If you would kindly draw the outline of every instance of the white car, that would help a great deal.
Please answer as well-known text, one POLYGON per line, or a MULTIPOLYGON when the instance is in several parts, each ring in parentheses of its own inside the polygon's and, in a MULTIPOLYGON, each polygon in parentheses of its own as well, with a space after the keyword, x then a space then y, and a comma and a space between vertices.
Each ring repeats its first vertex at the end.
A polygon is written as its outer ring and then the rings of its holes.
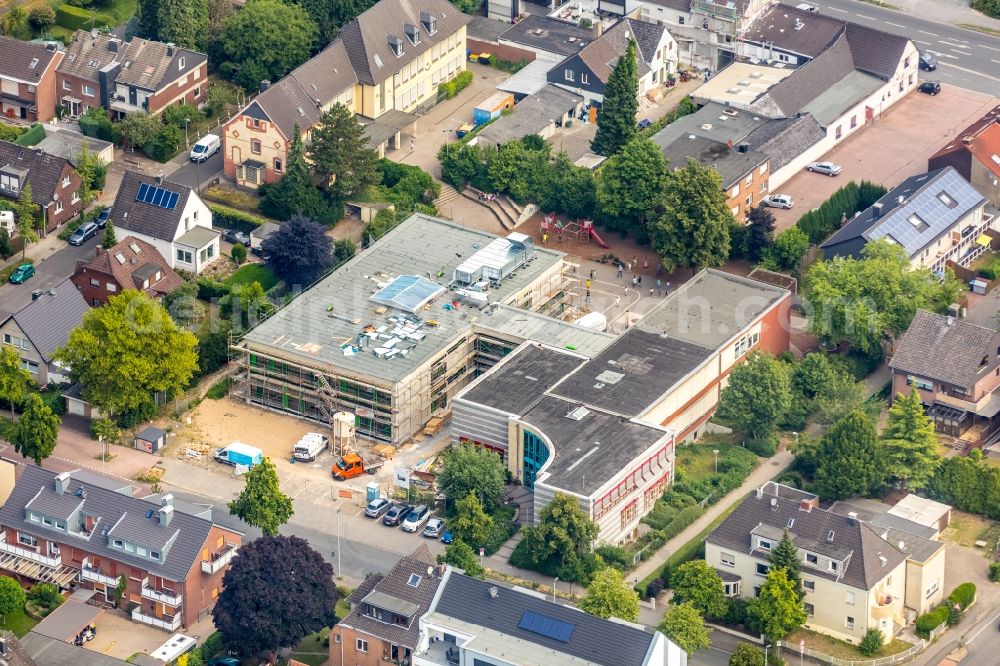
POLYGON ((430 517, 430 513, 429 508, 425 505, 421 505, 416 507, 406 515, 401 526, 403 531, 410 532, 416 532, 427 523, 430 517))
POLYGON ((772 194, 762 198, 761 205, 768 207, 772 207, 786 209, 791 209, 794 204, 794 200, 790 195, 778 194, 772 194))
POLYGON ((842 168, 841 166, 830 162, 814 162, 807 166, 807 171, 824 174, 832 177, 837 175, 841 172, 842 168))

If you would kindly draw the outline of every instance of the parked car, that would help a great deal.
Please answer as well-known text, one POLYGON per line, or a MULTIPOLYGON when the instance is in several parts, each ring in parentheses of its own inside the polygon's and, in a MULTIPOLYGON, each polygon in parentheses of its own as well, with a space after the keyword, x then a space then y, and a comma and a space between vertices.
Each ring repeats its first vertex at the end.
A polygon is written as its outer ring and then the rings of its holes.
POLYGON ((928 51, 919 51, 919 68, 928 71, 932 71, 936 69, 938 65, 938 61, 936 55, 928 51))
POLYGON ((246 233, 242 231, 231 229, 225 229, 222 233, 222 239, 232 244, 242 244, 246 247, 249 247, 250 239, 246 233))
POLYGON ((446 545, 450 545, 453 541, 453 534, 450 530, 446 530, 441 536, 440 541, 446 545))
POLYGON ((440 538, 444 531, 445 521, 440 518, 435 517, 429 519, 423 531, 423 536, 429 538, 437 539, 440 538))
POLYGON ((408 532, 417 532, 429 520, 430 514, 429 508, 425 505, 418 505, 407 514, 402 522, 402 530, 408 532))
POLYGON ((215 657, 209 660, 207 666, 240 666, 241 662, 238 658, 224 655, 215 657))
POLYGON ((8 280, 14 284, 21 284, 31 277, 35 275, 35 267, 28 262, 17 267, 8 280))
POLYGON ((919 92, 931 95, 936 95, 941 92, 941 86, 939 82, 935 81, 926 81, 921 83, 918 89, 919 92))
POLYGON ((818 13, 818 9, 816 6, 806 3, 801 3, 797 5, 796 4, 796 8, 800 10, 814 13, 818 13))
POLYGON ((794 200, 790 195, 778 194, 772 194, 762 198, 761 205, 768 207, 772 207, 786 209, 791 209, 794 204, 794 200))
POLYGON ((221 141, 219 136, 212 134, 208 134, 200 139, 192 148, 189 156, 191 161, 200 162, 207 160, 213 155, 221 149, 221 141))
POLYGON ((94 223, 101 229, 105 228, 110 217, 112 209, 108 208, 101 211, 97 218, 95 218, 94 223))
POLYGON ((399 504, 394 504, 385 515, 383 519, 383 524, 387 526, 394 527, 398 526, 406 517, 412 509, 411 505, 399 504))
POLYGON ((638 122, 637 127, 638 130, 642 130, 652 125, 652 120, 648 119, 643 119, 638 122))
POLYGON ((365 516, 372 518, 379 518, 392 508, 392 502, 385 498, 378 498, 368 503, 365 510, 365 516))
POLYGON ((99 228, 95 222, 87 222, 78 227, 71 235, 68 242, 72 245, 79 246, 98 234, 99 228))
POLYGON ((841 172, 842 168, 841 166, 830 162, 814 162, 807 166, 807 171, 819 173, 830 176, 836 176, 841 172))

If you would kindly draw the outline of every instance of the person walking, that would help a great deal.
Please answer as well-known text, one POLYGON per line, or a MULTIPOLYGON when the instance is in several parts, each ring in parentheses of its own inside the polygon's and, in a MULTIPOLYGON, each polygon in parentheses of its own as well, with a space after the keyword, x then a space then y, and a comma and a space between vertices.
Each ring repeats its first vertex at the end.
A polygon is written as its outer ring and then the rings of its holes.
POLYGON ((643 269, 647 271, 649 266, 648 261, 648 257, 644 257, 643 265, 643 269))
POLYGON ((615 308, 619 307, 621 298, 620 297, 616 295, 615 297, 614 306, 615 308))
POLYGON ((652 298, 654 295, 654 288, 652 287, 650 287, 649 292, 650 297, 652 298))
POLYGON ((594 280, 596 277, 596 271, 595 269, 591 269, 589 275, 591 280, 594 280))
POLYGON ((618 266, 617 275, 618 279, 623 277, 624 269, 625 268, 623 264, 619 263, 618 266))
POLYGON ((591 280, 588 278, 585 282, 585 286, 588 291, 588 293, 591 287, 591 280))
POLYGON ((548 235, 547 233, 543 233, 542 236, 542 243, 545 244, 547 243, 548 235))

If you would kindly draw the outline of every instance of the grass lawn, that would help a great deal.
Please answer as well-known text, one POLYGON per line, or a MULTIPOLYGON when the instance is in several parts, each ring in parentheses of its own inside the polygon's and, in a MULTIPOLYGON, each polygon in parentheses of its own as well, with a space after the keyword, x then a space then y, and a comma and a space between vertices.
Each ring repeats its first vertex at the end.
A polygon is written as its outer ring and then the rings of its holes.
POLYGON ((714 449, 719 451, 718 459, 721 463, 732 450, 743 448, 726 441, 702 441, 697 443, 680 445, 676 451, 675 468, 682 470, 687 479, 700 479, 713 473, 715 468, 715 460, 714 449))
POLYGON ((229 287, 237 285, 248 284, 255 281, 260 283, 265 292, 275 286, 278 282, 278 278, 270 268, 262 264, 250 263, 242 266, 222 282, 229 287))
POLYGON ((905 651, 914 646, 910 643, 899 639, 894 639, 889 643, 883 646, 875 657, 866 657, 852 644, 806 629, 800 629, 786 636, 782 645, 797 646, 800 640, 804 641, 806 647, 840 659, 851 660, 867 660, 879 657, 891 656, 905 651))
POLYGON ((4 622, 0 627, 11 631, 19 638, 27 634, 38 622, 25 614, 23 609, 18 609, 4 617, 4 622))
MULTIPOLYGON (((994 522, 983 517, 959 511, 953 509, 951 523, 941 534, 942 540, 967 547, 974 547, 976 541, 985 538, 981 536, 996 526, 994 522)), ((990 537, 995 541, 997 534, 990 537)))
POLYGON ((326 662, 329 656, 329 648, 324 643, 329 634, 329 628, 325 628, 320 631, 304 638, 294 649, 290 654, 290 658, 314 666, 320 666, 326 662))

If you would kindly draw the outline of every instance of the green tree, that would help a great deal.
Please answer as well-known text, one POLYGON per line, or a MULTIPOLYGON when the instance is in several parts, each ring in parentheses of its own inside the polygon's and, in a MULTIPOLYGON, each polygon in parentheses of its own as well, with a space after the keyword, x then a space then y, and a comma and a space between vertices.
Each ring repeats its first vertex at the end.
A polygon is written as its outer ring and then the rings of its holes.
POLYGON ((367 186, 377 184, 379 180, 378 157, 377 152, 368 147, 368 140, 364 129, 350 110, 338 103, 323 115, 318 125, 313 128, 308 154, 316 174, 321 177, 331 195, 341 201, 364 190, 367 186))
POLYGON ((220 39, 222 56, 225 61, 222 71, 247 90, 256 90, 262 80, 277 80, 308 59, 317 38, 317 28, 308 15, 300 6, 285 3, 280 0, 250 0, 241 10, 232 14, 224 20, 220 39))
POLYGON ((36 228, 36 222, 41 219, 36 217, 37 206, 32 202, 32 188, 29 182, 21 191, 18 201, 14 206, 17 219, 17 225, 18 233, 22 239, 22 260, 26 255, 27 244, 39 241, 35 230, 36 228))
POLYGON ((876 435, 874 418, 861 410, 855 410, 837 421, 821 439, 816 454, 817 466, 814 476, 814 490, 825 500, 844 499, 854 495, 870 495, 883 487, 886 476, 885 458, 881 443, 876 435))
POLYGON ((230 513, 248 524, 259 528, 265 536, 276 536, 280 527, 289 521, 294 513, 292 499, 280 491, 280 485, 275 466, 265 457, 260 464, 255 465, 244 475, 245 485, 238 497, 227 504, 230 513))
POLYGON ((600 155, 613 156, 636 135, 636 116, 638 109, 638 84, 636 46, 635 40, 630 40, 625 53, 615 65, 608 79, 604 94, 604 100, 597 119, 597 130, 590 149, 600 155))
POLYGON ((107 168, 98 156, 89 149, 89 144, 84 140, 77 156, 75 168, 80 176, 81 182, 79 194, 85 205, 90 203, 97 192, 104 187, 106 178, 107 168))
POLYGON ((777 235, 772 246, 766 249, 762 258, 762 263, 768 268, 785 271, 797 269, 803 256, 809 248, 809 237, 799 226, 792 226, 777 235))
POLYGON ((544 184, 539 193, 538 202, 542 210, 561 212, 571 219, 589 218, 593 216, 596 208, 596 191, 594 177, 589 169, 574 166, 566 153, 561 151, 555 157, 549 168, 545 172, 544 184))
POLYGON ((771 568, 783 568, 788 578, 792 583, 795 589, 799 591, 800 599, 804 594, 801 581, 801 567, 800 556, 797 549, 793 543, 789 532, 785 529, 782 539, 769 555, 769 560, 771 568))
POLYGON ((137 14, 138 18, 138 26, 137 35, 144 38, 154 40, 159 39, 159 16, 158 7, 160 0, 138 0, 137 14))
POLYGON ((493 518, 485 512, 481 503, 475 492, 470 490, 467 496, 456 501, 455 506, 455 517, 451 522, 451 526, 454 533, 470 544, 480 547, 484 545, 488 539, 493 525, 493 518))
POLYGON ((333 264, 332 241, 322 226, 310 218, 296 214, 263 241, 262 245, 263 253, 268 256, 268 264, 287 285, 310 285, 322 276, 333 264))
POLYGON ((813 404, 815 411, 815 420, 822 425, 831 425, 850 412, 860 409, 867 411, 871 411, 877 415, 878 405, 866 405, 867 391, 865 383, 854 379, 852 374, 842 368, 835 368, 829 381, 820 390, 813 399, 813 404))
POLYGON ((705 627, 704 620, 695 608, 689 603, 669 605, 658 628, 664 635, 676 644, 690 656, 696 651, 710 646, 709 630, 705 627))
POLYGON ((267 297, 260 283, 256 281, 247 283, 233 286, 228 294, 220 299, 220 307, 223 316, 229 319, 233 330, 240 332, 253 328, 256 324, 270 316, 276 308, 267 297))
POLYGON ((141 148, 155 141, 163 129, 163 121, 159 115, 153 115, 146 112, 134 112, 127 115, 120 123, 123 138, 127 141, 132 152, 137 147, 141 148))
POLYGON ((817 352, 805 354, 805 357, 794 366, 791 377, 791 388, 795 393, 811 400, 824 389, 833 379, 835 371, 825 354, 817 352))
POLYGON ((319 220, 323 220, 327 206, 322 192, 313 184, 308 164, 305 157, 305 149, 298 123, 294 127, 292 141, 290 146, 284 175, 278 182, 261 187, 261 210, 265 215, 280 220, 288 220, 296 213, 319 220))
POLYGON ((667 180, 668 168, 660 148, 647 138, 636 137, 623 146, 621 151, 607 160, 600 170, 597 182, 597 201, 602 221, 611 229, 629 232, 642 238, 646 236, 646 225, 656 208, 658 200, 667 180))
POLYGON ((437 485, 446 498, 453 501, 467 497, 471 492, 476 495, 486 513, 492 514, 500 504, 505 486, 506 473, 502 461, 498 455, 486 449, 470 445, 461 445, 452 448, 445 456, 443 468, 437 479, 437 485))
POLYGON ((48 5, 41 5, 31 9, 28 20, 35 29, 40 32, 44 30, 55 23, 56 17, 54 9, 48 5))
POLYGON ((771 568, 768 573, 757 597, 749 601, 747 612, 769 641, 773 642, 782 639, 790 632, 804 624, 807 618, 795 582, 789 579, 786 570, 782 568, 771 568))
POLYGON ((728 662, 728 666, 766 666, 765 661, 765 655, 763 650, 749 643, 738 643, 728 662))
POLYGON ((748 259, 755 262, 761 260, 765 253, 774 243, 773 234, 776 222, 773 214, 769 207, 758 205, 747 214, 746 221, 746 250, 748 259))
POLYGON ((700 268, 720 265, 728 258, 730 246, 729 230, 734 221, 723 190, 721 178, 717 170, 689 161, 686 167, 668 172, 665 189, 660 201, 661 215, 648 223, 653 246, 667 271, 672 273, 678 266, 700 268))
POLYGON ((592 544, 599 532, 598 526, 592 522, 573 497, 557 492, 551 502, 540 511, 538 525, 522 529, 523 537, 511 557, 511 563, 517 566, 534 569, 547 575, 558 575, 562 580, 585 583, 596 568, 592 551, 592 544))
POLYGON ((23 400, 28 391, 28 387, 33 383, 30 373, 21 367, 21 361, 20 357, 13 347, 8 345, 1 345, 0 350, 0 399, 10 404, 11 418, 13 418, 15 405, 23 400))
POLYGON ((10 242, 10 234, 5 227, 0 227, 0 260, 5 260, 11 256, 13 252, 10 242))
POLYGON ((26 601, 26 594, 19 582, 8 576, 0 576, 0 613, 4 618, 4 622, 7 615, 23 608, 26 601))
POLYGON ((463 570, 468 575, 477 578, 483 578, 485 571, 473 550, 463 539, 456 537, 446 548, 444 553, 437 555, 437 562, 443 564, 448 564, 463 570))
POLYGON ((705 560, 693 560, 680 565, 670 573, 670 586, 674 593, 673 602, 678 603, 690 603, 702 616, 715 617, 721 617, 725 614, 727 606, 722 579, 714 568, 710 567, 705 560))
POLYGON ((637 592, 631 587, 625 585, 622 572, 613 567, 606 566, 595 573, 587 588, 585 596, 580 600, 578 607, 589 614, 604 618, 616 617, 627 621, 634 622, 638 621, 639 613, 639 598, 637 592))
POLYGON ((772 437, 779 421, 790 406, 791 398, 789 375, 786 367, 768 354, 756 350, 749 353, 745 361, 732 369, 728 383, 721 393, 718 411, 719 416, 731 422, 756 441, 761 441, 772 437))
POLYGON ((61 420, 41 398, 37 393, 29 393, 24 400, 22 413, 15 425, 11 437, 11 441, 16 451, 25 457, 34 460, 35 464, 40 466, 42 461, 51 455, 56 445, 61 420))
POLYGON ((141 291, 128 290, 110 298, 107 305, 87 311, 81 324, 71 332, 66 345, 56 353, 56 358, 71 368, 71 378, 83 386, 83 398, 110 417, 151 408, 155 392, 162 394, 169 399, 183 391, 197 370, 196 338, 192 333, 178 328, 164 307, 141 291))
POLYGON ((204 51, 207 45, 209 17, 207 0, 157 0, 157 37, 159 41, 173 43, 183 48, 194 49, 204 51))
POLYGON ((26 36, 28 20, 29 16, 24 6, 16 4, 11 6, 6 15, 0 18, 0 26, 5 36, 15 38, 26 36))
POLYGON ((933 475, 941 460, 938 444, 938 440, 932 420, 926 414, 915 386, 908 395, 898 395, 888 413, 888 421, 881 437, 886 455, 888 467, 888 476, 899 484, 902 489, 918 490, 924 487, 933 475))
POLYGON ((105 231, 102 242, 102 247, 106 250, 112 249, 117 243, 116 235, 114 226, 111 220, 109 219, 106 224, 105 231))

